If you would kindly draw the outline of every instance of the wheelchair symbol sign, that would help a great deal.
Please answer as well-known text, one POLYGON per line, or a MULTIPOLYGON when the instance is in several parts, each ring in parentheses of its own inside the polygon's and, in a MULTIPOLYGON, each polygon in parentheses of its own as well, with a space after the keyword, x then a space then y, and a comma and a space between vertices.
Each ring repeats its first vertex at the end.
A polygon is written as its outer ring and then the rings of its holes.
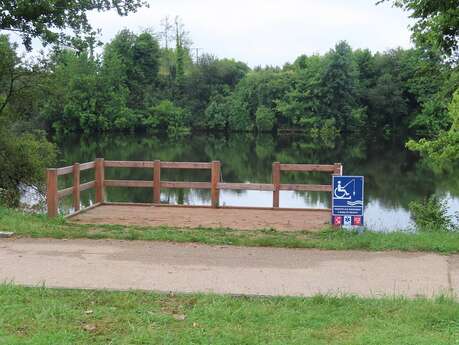
POLYGON ((332 208, 333 224, 346 225, 363 225, 364 201, 364 180, 363 176, 333 176, 332 187, 332 208))
POLYGON ((343 186, 340 180, 337 181, 337 185, 334 189, 334 197, 337 199, 344 199, 348 200, 352 199, 353 195, 354 197, 356 192, 355 190, 355 186, 356 184, 354 178, 347 183, 343 186), (351 186, 348 193, 348 189, 349 185, 351 185, 351 186), (352 189, 352 197, 351 195, 350 190, 351 192, 351 187, 352 189))

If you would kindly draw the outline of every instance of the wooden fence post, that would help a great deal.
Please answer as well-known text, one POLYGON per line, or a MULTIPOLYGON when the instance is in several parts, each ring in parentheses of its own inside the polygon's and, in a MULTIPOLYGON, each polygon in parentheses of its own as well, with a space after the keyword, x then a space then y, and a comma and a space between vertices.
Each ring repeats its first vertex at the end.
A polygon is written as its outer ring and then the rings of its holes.
MULTIPOLYGON (((332 175, 333 176, 342 176, 343 172, 343 168, 341 163, 334 163, 334 171, 332 175)), ((335 226, 333 216, 331 213, 331 219, 332 227, 338 229, 341 227, 336 225, 335 226)), ((334 191, 332 189, 331 193, 330 198, 330 206, 332 209, 333 203, 333 195, 334 191)), ((332 187, 333 188, 333 184, 332 182, 332 187)), ((333 178, 332 179, 333 181, 333 178)))
POLYGON ((105 200, 105 193, 104 182, 105 178, 104 173, 104 158, 96 158, 95 165, 95 175, 96 182, 95 180, 96 198, 96 203, 103 203, 105 200))
POLYGON ((156 204, 160 204, 161 200, 160 199, 161 187, 160 189, 161 177, 161 164, 160 160, 156 160, 154 161, 153 182, 153 202, 156 204))
POLYGON ((334 163, 334 171, 333 175, 336 175, 341 176, 343 172, 342 164, 340 163, 334 163))
POLYGON ((72 172, 73 176, 73 193, 72 191, 73 197, 73 207, 75 211, 79 211, 80 209, 80 164, 78 163, 74 163, 72 172))
POLYGON ((219 193, 218 184, 220 180, 221 169, 221 165, 220 161, 212 161, 211 174, 211 204, 213 208, 218 208, 219 206, 219 193))
POLYGON ((274 162, 272 165, 272 182, 274 186, 273 197, 273 208, 278 208, 279 206, 280 192, 280 162, 274 162))
POLYGON ((47 169, 47 213, 49 218, 52 218, 58 215, 58 196, 57 191, 58 193, 57 176, 57 169, 47 169))

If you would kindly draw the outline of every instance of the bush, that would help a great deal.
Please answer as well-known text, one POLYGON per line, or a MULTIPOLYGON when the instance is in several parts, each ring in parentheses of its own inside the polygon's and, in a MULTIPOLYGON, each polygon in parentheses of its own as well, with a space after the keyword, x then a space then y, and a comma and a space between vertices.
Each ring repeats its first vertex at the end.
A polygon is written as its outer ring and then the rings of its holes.
POLYGON ((336 139, 340 136, 339 130, 336 128, 335 119, 327 119, 322 122, 321 127, 314 127, 309 130, 309 134, 314 143, 321 145, 328 148, 334 148, 336 139))
POLYGON ((37 132, 25 134, 16 134, 10 129, 1 128, 0 131, 0 204, 10 207, 15 207, 19 206, 21 188, 32 187, 40 192, 44 191, 45 174, 46 168, 52 165, 56 156, 56 150, 54 145, 48 142, 42 132, 37 132))
POLYGON ((454 224, 453 219, 450 215, 448 215, 446 203, 445 201, 440 201, 436 196, 432 196, 420 202, 418 201, 414 201, 410 202, 409 207, 412 218, 418 231, 450 231, 457 230, 457 228, 454 224))
POLYGON ((450 169, 459 158, 459 88, 454 94, 451 102, 448 107, 448 114, 452 123, 451 128, 447 131, 440 131, 437 137, 433 140, 429 140, 425 138, 420 139, 419 141, 409 140, 406 145, 410 150, 419 151, 421 155, 434 168, 450 169))
POLYGON ((167 100, 162 100, 159 104, 155 106, 150 108, 150 115, 144 120, 144 124, 148 126, 152 129, 166 129, 171 134, 189 133, 189 122, 190 114, 185 110, 175 105, 171 101, 167 100))
POLYGON ((259 106, 256 112, 256 124, 258 131, 270 131, 273 129, 275 120, 275 115, 273 111, 267 107, 263 106, 259 106))
POLYGON ((218 95, 213 97, 205 111, 205 121, 207 129, 218 130, 225 130, 227 126, 227 118, 228 120, 227 108, 228 106, 225 97, 221 96, 222 95, 218 95))

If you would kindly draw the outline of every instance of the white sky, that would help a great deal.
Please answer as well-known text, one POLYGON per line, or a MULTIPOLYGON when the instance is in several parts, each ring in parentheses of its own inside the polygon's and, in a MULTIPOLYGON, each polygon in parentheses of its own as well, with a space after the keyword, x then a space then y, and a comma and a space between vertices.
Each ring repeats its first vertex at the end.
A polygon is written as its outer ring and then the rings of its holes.
MULTIPOLYGON (((137 33, 147 28, 157 32, 161 31, 160 21, 167 16, 180 16, 186 30, 190 32, 194 48, 200 48, 199 53, 209 53, 221 58, 232 58, 245 62, 250 66, 281 65, 287 62, 292 62, 301 54, 325 53, 341 40, 347 40, 353 49, 368 48, 374 52, 400 47, 407 48, 411 47, 408 14, 386 3, 376 6, 376 0, 149 0, 150 7, 141 9, 136 13, 121 18, 115 11, 89 13, 88 17, 94 29, 100 28, 102 32, 101 40, 105 43, 111 40, 120 30, 127 28, 137 33)), ((11 39, 17 42, 24 52, 19 35, 11 34, 11 39)), ((33 45, 35 52, 43 47, 35 39, 33 45)))
POLYGON ((394 8, 388 3, 376 6, 376 0, 210 0, 149 0, 150 8, 143 8, 137 13, 121 18, 115 12, 103 13, 91 13, 89 17, 93 26, 102 29, 102 41, 107 42, 120 30, 126 27, 136 32, 146 28, 152 28, 156 31, 160 31, 160 21, 167 15, 173 17, 177 15, 181 17, 194 42, 193 47, 199 47, 204 52, 213 54, 219 57, 228 57, 247 62, 250 66, 263 65, 282 65, 293 60, 301 54, 324 53, 334 46, 340 40, 347 40, 353 48, 368 48, 374 51, 382 51, 390 48, 403 47, 411 47, 408 15, 400 9, 394 8))

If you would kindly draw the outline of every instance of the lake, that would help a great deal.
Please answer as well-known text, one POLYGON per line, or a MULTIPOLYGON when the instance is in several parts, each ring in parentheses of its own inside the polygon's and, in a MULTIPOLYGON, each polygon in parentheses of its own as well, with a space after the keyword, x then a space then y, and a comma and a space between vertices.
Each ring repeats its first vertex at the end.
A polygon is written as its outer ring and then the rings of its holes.
MULTIPOLYGON (((437 173, 428 168, 412 153, 406 150, 399 144, 383 144, 357 138, 331 143, 315 143, 311 140, 297 135, 263 135, 241 134, 210 134, 200 133, 178 138, 152 134, 112 134, 106 135, 69 137, 57 142, 60 150, 58 166, 70 165, 76 162, 93 161, 97 156, 110 160, 124 160, 209 161, 220 160, 222 164, 222 181, 230 182, 270 183, 272 162, 277 161, 284 163, 309 163, 332 164, 340 161, 343 165, 345 175, 365 175, 365 212, 367 225, 374 230, 385 231, 410 228, 411 224, 408 206, 410 201, 419 200, 433 194, 445 199, 452 214, 459 211, 459 173, 437 173)), ((311 207, 317 208, 330 207, 330 194, 321 192, 300 192, 280 191, 280 206, 296 208, 311 207)), ((230 206, 272 206, 272 192, 252 191, 226 191, 221 191, 220 204, 230 206)), ((162 190, 161 199, 163 203, 197 205, 210 204, 210 190, 162 190)), ((108 188, 107 193, 108 201, 152 202, 152 190, 148 188, 108 188)), ((210 181, 210 172, 187 170, 162 170, 160 179, 174 181, 210 181)), ((317 173, 282 173, 282 183, 300 183, 331 184, 331 175, 317 173)), ((153 177, 151 169, 106 169, 106 179, 136 179, 149 180, 153 177)), ((84 205, 90 205, 94 199, 94 191, 83 191, 81 199, 84 205)), ((70 212, 71 201, 68 196, 61 204, 61 211, 70 212)), ((82 172, 82 182, 93 180, 94 170, 82 172)), ((71 186, 71 179, 62 179, 61 187, 71 186)))

